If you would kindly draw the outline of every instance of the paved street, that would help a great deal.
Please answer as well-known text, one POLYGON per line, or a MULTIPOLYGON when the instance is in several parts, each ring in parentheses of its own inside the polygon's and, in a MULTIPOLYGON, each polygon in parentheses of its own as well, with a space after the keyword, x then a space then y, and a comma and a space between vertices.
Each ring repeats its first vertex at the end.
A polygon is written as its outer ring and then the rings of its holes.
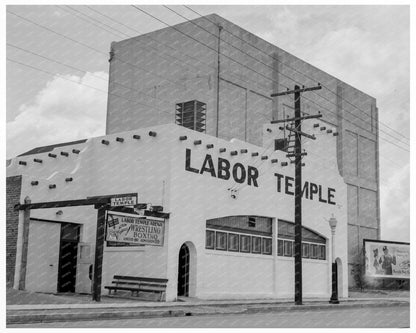
POLYGON ((260 328, 364 328, 405 328, 410 326, 410 315, 408 306, 392 307, 361 308, 330 310, 296 311, 286 312, 237 315, 220 315, 142 319, 111 320, 105 321, 90 321, 47 323, 23 325, 8 325, 9 328, 19 327, 26 328, 54 327, 77 328, 85 327, 94 328, 169 328, 260 328))

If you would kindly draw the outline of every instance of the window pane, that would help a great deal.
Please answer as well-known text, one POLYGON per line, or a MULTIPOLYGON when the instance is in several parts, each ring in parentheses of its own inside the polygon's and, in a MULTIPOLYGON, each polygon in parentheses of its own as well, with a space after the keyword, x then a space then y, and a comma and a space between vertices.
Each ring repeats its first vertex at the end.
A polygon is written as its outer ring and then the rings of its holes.
POLYGON ((231 251, 239 251, 239 235, 230 233, 228 235, 228 250, 231 251))
POLYGON ((324 245, 319 245, 318 258, 322 260, 325 260, 326 256, 325 253, 326 255, 326 250, 324 245))
POLYGON ((245 253, 249 253, 251 250, 250 236, 244 235, 240 235, 240 251, 245 253))
POLYGON ((283 240, 279 239, 278 240, 278 248, 277 255, 279 256, 283 256, 284 251, 283 250, 283 240))
POLYGON ((261 237, 252 236, 252 253, 261 253, 261 237))
POLYGON ((305 258, 309 258, 309 244, 307 243, 302 243, 302 257, 305 258))
POLYGON ((284 256, 287 256, 291 257, 293 252, 292 245, 293 242, 289 241, 284 241, 284 256))
POLYGON ((210 230, 206 230, 206 248, 209 249, 214 249, 215 245, 215 232, 210 230))
POLYGON ((317 257, 317 247, 319 247, 315 244, 312 244, 310 245, 311 249, 311 258, 316 259, 317 257))
POLYGON ((264 254, 271 255, 272 253, 272 239, 268 238, 262 238, 262 246, 263 244, 262 253, 264 254))
POLYGON ((219 250, 227 250, 227 233, 220 232, 216 232, 216 249, 219 250))

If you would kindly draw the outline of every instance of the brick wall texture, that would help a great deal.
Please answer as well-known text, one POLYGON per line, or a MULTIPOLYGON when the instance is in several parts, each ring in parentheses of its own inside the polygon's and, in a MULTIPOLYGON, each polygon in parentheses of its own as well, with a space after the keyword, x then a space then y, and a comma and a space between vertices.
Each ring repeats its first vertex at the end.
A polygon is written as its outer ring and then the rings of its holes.
POLYGON ((14 205, 18 204, 20 200, 21 190, 21 184, 22 178, 19 174, 19 176, 12 176, 6 178, 6 279, 7 287, 12 287, 14 278, 16 255, 16 247, 18 230, 18 226, 19 212, 14 210, 14 205))

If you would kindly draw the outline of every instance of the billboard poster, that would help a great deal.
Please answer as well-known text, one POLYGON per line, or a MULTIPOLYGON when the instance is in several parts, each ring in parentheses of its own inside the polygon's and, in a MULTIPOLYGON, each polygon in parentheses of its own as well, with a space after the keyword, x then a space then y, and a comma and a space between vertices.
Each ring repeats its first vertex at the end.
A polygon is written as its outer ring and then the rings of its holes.
POLYGON ((373 240, 368 240, 364 239, 365 259, 365 275, 369 277, 390 278, 405 279, 410 278, 410 244, 408 243, 393 242, 373 240))
POLYGON ((107 212, 106 233, 106 241, 111 244, 119 243, 120 245, 125 244, 130 246, 135 244, 142 245, 163 246, 164 240, 165 223, 163 219, 153 218, 149 218, 142 216, 130 214, 110 212, 107 212))

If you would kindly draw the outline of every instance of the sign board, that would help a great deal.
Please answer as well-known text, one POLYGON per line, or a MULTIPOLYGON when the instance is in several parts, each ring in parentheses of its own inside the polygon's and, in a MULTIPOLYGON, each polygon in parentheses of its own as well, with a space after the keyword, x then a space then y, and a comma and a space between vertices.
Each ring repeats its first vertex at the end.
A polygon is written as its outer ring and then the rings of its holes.
POLYGON ((106 241, 111 242, 145 245, 159 246, 163 246, 164 240, 165 223, 163 219, 153 218, 149 218, 142 216, 130 214, 114 212, 107 212, 106 235, 106 241))
POLYGON ((365 259, 365 275, 369 277, 380 278, 410 279, 410 244, 408 243, 395 242, 372 240, 364 239, 365 259))
POLYGON ((110 203, 111 207, 128 206, 133 206, 137 204, 137 193, 133 194, 124 194, 112 196, 110 199, 110 203))

